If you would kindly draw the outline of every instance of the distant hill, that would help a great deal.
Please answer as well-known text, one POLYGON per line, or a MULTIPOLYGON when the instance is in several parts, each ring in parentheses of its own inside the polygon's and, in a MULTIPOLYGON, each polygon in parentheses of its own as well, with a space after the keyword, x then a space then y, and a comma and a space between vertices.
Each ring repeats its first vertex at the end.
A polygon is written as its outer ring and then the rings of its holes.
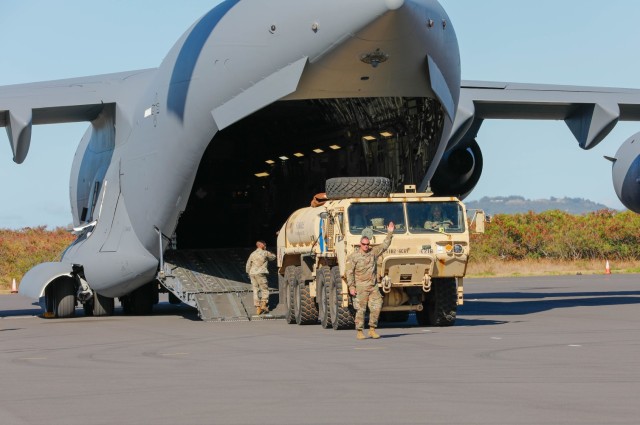
POLYGON ((482 209, 488 214, 509 214, 524 213, 531 211, 538 213, 549 210, 560 210, 572 214, 578 215, 609 208, 605 205, 597 203, 581 198, 555 198, 530 200, 520 196, 510 196, 506 197, 484 197, 479 200, 473 201, 464 201, 468 209, 482 209))

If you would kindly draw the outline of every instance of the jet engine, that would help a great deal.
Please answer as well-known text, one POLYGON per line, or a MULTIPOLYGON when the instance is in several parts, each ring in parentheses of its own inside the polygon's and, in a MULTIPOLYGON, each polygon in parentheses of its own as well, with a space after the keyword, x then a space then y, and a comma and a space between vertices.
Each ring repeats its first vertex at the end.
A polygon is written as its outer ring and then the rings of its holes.
POLYGON ((457 144, 455 147, 445 152, 431 181, 431 189, 436 196, 456 196, 463 199, 471 192, 478 182, 482 172, 483 164, 481 149, 474 138, 470 142, 457 144))
POLYGON ((635 134, 625 141, 618 150, 614 158, 605 157, 613 162, 612 171, 612 176, 614 188, 619 199, 628 209, 640 214, 640 132, 635 134))

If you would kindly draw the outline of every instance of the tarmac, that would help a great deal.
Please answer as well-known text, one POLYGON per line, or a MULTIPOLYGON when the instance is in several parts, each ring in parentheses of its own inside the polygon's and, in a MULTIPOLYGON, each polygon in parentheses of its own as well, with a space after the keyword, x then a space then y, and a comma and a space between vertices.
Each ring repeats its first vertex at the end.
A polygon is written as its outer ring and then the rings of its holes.
POLYGON ((0 295, 0 422, 4 425, 42 424, 280 424, 638 424, 640 416, 640 275, 586 275, 578 276, 465 280, 465 304, 459 308, 455 327, 418 327, 413 317, 406 323, 382 324, 379 330, 382 339, 357 341, 354 331, 336 331, 315 326, 288 325, 282 320, 231 322, 202 322, 194 309, 162 302, 151 317, 124 316, 119 308, 115 316, 99 318, 79 316, 71 319, 42 319, 40 307, 21 295, 0 295))

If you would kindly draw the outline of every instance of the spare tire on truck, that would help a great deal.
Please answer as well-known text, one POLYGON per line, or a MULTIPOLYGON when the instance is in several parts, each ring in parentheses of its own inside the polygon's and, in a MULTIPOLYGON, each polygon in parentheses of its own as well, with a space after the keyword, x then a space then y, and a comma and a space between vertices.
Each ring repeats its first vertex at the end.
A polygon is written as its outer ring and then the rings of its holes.
POLYGON ((326 195, 328 199, 361 198, 388 197, 391 192, 391 183, 390 179, 383 177, 340 177, 336 178, 331 178, 326 180, 326 195))

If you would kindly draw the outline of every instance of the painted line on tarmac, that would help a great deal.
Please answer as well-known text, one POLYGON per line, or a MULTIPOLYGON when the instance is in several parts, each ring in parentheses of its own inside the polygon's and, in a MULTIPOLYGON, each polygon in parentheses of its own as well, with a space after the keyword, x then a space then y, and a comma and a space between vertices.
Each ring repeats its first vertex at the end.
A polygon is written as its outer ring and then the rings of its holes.
POLYGON ((8 320, 15 319, 36 318, 40 316, 36 315, 21 315, 19 316, 0 316, 0 319, 4 319, 8 320))
POLYGON ((388 347, 354 347, 355 350, 380 350, 385 349, 388 347))

